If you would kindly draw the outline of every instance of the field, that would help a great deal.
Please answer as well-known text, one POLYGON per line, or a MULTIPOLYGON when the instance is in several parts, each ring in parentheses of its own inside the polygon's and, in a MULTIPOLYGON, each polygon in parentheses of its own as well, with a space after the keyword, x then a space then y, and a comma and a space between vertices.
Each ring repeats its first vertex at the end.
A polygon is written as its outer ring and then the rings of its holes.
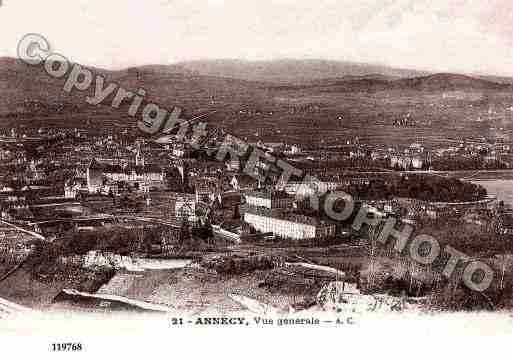
MULTIPOLYGON (((485 137, 508 140, 512 138, 513 128, 512 112, 504 112, 499 116, 491 118, 484 114, 489 106, 506 106, 506 99, 513 105, 513 96, 502 94, 493 100, 493 104, 474 106, 470 100, 465 103, 471 111, 460 112, 462 105, 440 109, 438 104, 431 106, 432 102, 424 97, 403 97, 398 94, 389 93, 373 94, 335 94, 299 97, 306 103, 320 103, 324 105, 319 112, 290 114, 286 111, 298 99, 298 95, 289 93, 287 98, 281 93, 265 102, 266 113, 250 115, 241 114, 235 109, 230 109, 222 104, 210 106, 208 110, 219 111, 211 116, 208 121, 211 125, 223 128, 233 134, 251 141, 262 140, 272 142, 276 141, 306 145, 332 145, 343 144, 358 137, 361 143, 384 146, 408 145, 414 142, 422 142, 428 149, 442 145, 451 145, 466 137, 480 138, 485 137), (420 120, 412 126, 402 127, 393 125, 394 119, 405 117, 408 112, 412 118, 420 120), (481 116, 482 121, 476 121, 481 116)), ((45 115, 23 118, 5 117, 0 119, 1 127, 6 133, 12 126, 22 129, 53 128, 63 128, 96 129, 98 134, 118 134, 125 128, 135 130, 137 119, 128 116, 123 109, 115 110, 106 107, 92 108, 84 107, 80 113, 45 115)), ((250 100, 233 106, 242 109, 246 107, 260 107, 257 101, 250 100)))
POLYGON ((513 95, 508 92, 498 92, 490 93, 475 91, 470 91, 464 94, 447 92, 426 93, 417 91, 403 91, 397 90, 372 93, 361 92, 355 93, 318 93, 317 89, 295 91, 277 91, 272 94, 278 110, 275 116, 262 116, 255 118, 238 118, 232 127, 243 136, 253 137, 253 132, 259 132, 260 137, 276 139, 280 137, 287 141, 303 143, 310 141, 327 144, 340 144, 359 136, 360 142, 379 145, 403 145, 421 141, 429 148, 453 143, 465 137, 487 137, 509 139, 512 133, 512 112, 508 109, 513 102, 513 95), (286 108, 297 106, 317 104, 319 111, 308 113, 282 114, 286 108), (395 126, 394 121, 409 115, 412 124, 408 126, 395 126), (492 108, 492 114, 488 113, 492 108))

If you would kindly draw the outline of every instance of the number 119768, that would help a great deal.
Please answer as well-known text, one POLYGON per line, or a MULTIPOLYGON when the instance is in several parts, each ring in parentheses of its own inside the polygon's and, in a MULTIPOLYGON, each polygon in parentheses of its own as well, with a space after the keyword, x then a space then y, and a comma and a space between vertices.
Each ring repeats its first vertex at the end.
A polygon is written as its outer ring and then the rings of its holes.
POLYGON ((52 351, 57 352, 68 352, 72 351, 73 352, 78 351, 82 351, 83 347, 81 343, 53 343, 52 346, 52 351))

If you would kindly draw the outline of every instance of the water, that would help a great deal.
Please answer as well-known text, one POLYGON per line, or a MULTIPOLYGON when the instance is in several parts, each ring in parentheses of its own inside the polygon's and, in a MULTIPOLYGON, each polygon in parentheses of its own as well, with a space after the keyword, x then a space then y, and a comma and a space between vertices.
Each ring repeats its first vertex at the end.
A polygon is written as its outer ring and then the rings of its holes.
POLYGON ((504 203, 508 205, 513 206, 513 180, 476 180, 472 183, 478 184, 482 186, 487 190, 490 195, 495 195, 499 201, 504 201, 504 203))

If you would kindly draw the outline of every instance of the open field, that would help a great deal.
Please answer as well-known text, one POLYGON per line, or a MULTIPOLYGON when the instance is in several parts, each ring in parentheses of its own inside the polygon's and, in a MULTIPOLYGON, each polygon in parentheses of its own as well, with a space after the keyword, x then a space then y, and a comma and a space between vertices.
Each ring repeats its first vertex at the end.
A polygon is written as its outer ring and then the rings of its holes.
MULTIPOLYGON (((267 92, 268 99, 263 107, 267 114, 246 115, 238 113, 238 109, 261 107, 261 100, 249 98, 228 108, 221 103, 207 107, 209 111, 218 111, 207 120, 211 125, 220 127, 233 134, 252 141, 263 139, 270 142, 281 141, 309 146, 343 144, 347 141, 358 137, 361 143, 385 146, 408 145, 414 142, 422 142, 428 149, 444 145, 452 145, 463 138, 470 137, 479 138, 484 137, 510 140, 513 133, 513 112, 509 111, 491 116, 487 114, 488 109, 498 107, 504 108, 513 105, 513 95, 504 93, 497 98, 492 97, 476 105, 474 100, 456 101, 459 105, 453 104, 445 107, 420 95, 403 98, 400 94, 391 93, 371 94, 362 93, 352 94, 329 94, 303 98, 304 102, 319 103, 326 105, 317 113, 287 113, 287 108, 295 99, 296 94, 290 93, 288 98, 281 93, 278 100, 267 92), (408 113, 419 122, 409 127, 393 126, 394 119, 401 118, 408 113), (461 111, 463 107, 467 107, 467 111, 461 111)), ((40 115, 24 118, 0 117, 0 125, 4 132, 13 127, 32 129, 42 128, 65 128, 94 129, 103 134, 118 134, 124 128, 135 131, 137 119, 128 116, 123 109, 115 110, 102 107, 84 108, 80 112, 66 114, 40 115)), ((165 99, 163 104, 172 106, 173 102, 165 99)), ((189 107, 193 111, 199 107, 189 107)))

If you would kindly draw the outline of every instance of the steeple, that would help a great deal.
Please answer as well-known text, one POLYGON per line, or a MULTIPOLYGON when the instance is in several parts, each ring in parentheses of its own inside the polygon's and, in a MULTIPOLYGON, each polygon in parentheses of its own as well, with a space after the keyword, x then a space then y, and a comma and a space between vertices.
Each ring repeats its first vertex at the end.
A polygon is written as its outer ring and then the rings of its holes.
POLYGON ((135 162, 136 162, 136 166, 144 167, 145 166, 145 162, 144 155, 141 154, 141 152, 140 145, 138 145, 135 162))
POLYGON ((90 161, 88 167, 88 169, 95 169, 99 167, 99 164, 95 158, 93 157, 90 161))

